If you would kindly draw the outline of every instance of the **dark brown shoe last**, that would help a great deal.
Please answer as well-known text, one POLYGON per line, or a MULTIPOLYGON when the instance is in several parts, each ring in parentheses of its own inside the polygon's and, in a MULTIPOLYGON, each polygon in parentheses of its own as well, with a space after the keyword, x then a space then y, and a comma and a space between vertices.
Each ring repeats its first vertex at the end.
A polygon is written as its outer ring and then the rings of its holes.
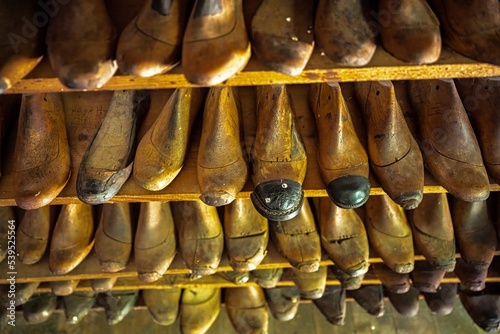
POLYGON ((500 134, 500 77, 490 77, 488 78, 460 79, 455 80, 456 87, 459 93, 472 125, 480 147, 485 166, 490 176, 498 183, 500 183, 500 146, 499 142, 500 134))
POLYGON ((435 293, 427 293, 423 292, 424 297, 428 307, 435 314, 443 316, 449 314, 453 311, 456 298, 457 294, 457 288, 458 284, 454 283, 449 283, 445 284, 441 284, 435 293))
POLYGON ((456 197, 466 201, 480 201, 488 198, 490 191, 489 179, 484 166, 478 142, 452 79, 439 79, 434 80, 413 80, 409 82, 409 92, 411 101, 418 118, 420 146, 424 159, 426 167, 440 184, 449 192, 456 197))
POLYGON ((265 66, 273 70, 289 75, 299 75, 305 67, 311 56, 314 48, 314 34, 312 30, 314 17, 314 5, 312 2, 297 0, 281 0, 277 1, 263 0, 260 5, 252 20, 252 43, 253 51, 265 66))
POLYGON ((397 312, 405 316, 412 317, 417 316, 419 309, 419 290, 415 288, 411 287, 409 291, 405 293, 401 294, 389 292, 387 294, 392 305, 397 312))
POLYGON ((398 204, 407 210, 416 208, 422 200, 424 181, 424 166, 421 152, 407 125, 396 97, 393 84, 389 81, 378 81, 372 82, 354 83, 358 100, 363 110, 367 128, 368 146, 368 153, 372 169, 380 182, 385 192, 398 204))
POLYGON ((347 291, 347 297, 351 296, 367 313, 372 315, 376 317, 382 317, 385 313, 385 307, 384 300, 383 285, 379 284, 380 285, 362 285, 359 289, 347 291))
POLYGON ((377 277, 390 293, 402 294, 408 292, 411 286, 410 283, 410 275, 407 273, 403 274, 397 273, 393 271, 383 263, 374 263, 371 267, 375 273, 377 277))
POLYGON ((367 14, 373 8, 371 1, 327 0, 320 0, 318 4, 315 20, 315 35, 318 45, 333 62, 341 66, 364 66, 369 63, 377 47, 375 33, 370 25, 370 19, 367 14))
POLYGON ((255 188, 251 195, 252 202, 259 213, 270 220, 278 221, 289 220, 298 214, 304 200, 304 194, 302 188, 302 183, 305 177, 307 166, 307 156, 304 144, 297 129, 292 100, 284 85, 275 85, 273 86, 260 86, 256 88, 257 104, 257 114, 258 120, 255 140, 252 153, 253 161, 253 181, 255 188))
POLYGON ((485 290, 480 292, 470 292, 459 290, 460 301, 473 321, 486 332, 497 333, 500 327, 500 293, 497 286, 494 284, 488 284, 485 290))
POLYGON ((466 2, 464 3, 451 0, 432 0, 429 1, 441 23, 441 27, 443 36, 443 41, 454 50, 466 56, 481 62, 485 62, 500 65, 500 5, 498 1, 492 0, 483 1, 479 7, 474 2, 466 2))
POLYGON ((325 288, 325 291, 321 298, 313 300, 313 303, 326 318, 329 323, 339 326, 343 326, 345 322, 346 310, 346 304, 345 300, 346 296, 346 291, 342 286, 334 285, 330 285, 325 288))
POLYGON ((442 279, 444 278, 445 272, 434 267, 430 263, 426 261, 416 261, 414 270, 410 273, 413 285, 417 289, 422 292, 431 293, 435 293, 441 284, 442 279))
POLYGON ((94 305, 98 296, 93 292, 76 292, 70 295, 66 296, 62 298, 66 322, 73 325, 78 323, 85 317, 86 317, 89 311, 94 305))
POLYGON ((61 82, 69 88, 82 89, 94 89, 101 88, 113 75, 117 69, 117 64, 115 58, 115 51, 117 39, 116 30, 107 12, 106 5, 103 0, 79 0, 66 3, 60 6, 58 12, 51 18, 48 26, 46 40, 48 56, 53 70, 61 82))
POLYGON ((334 265, 330 266, 328 266, 329 270, 339 281, 344 288, 344 289, 348 291, 352 290, 356 290, 360 288, 362 286, 364 275, 362 275, 355 277, 348 274, 341 270, 338 266, 334 265))
POLYGON ((105 312, 108 325, 114 325, 118 323, 124 319, 132 310, 137 300, 139 295, 139 291, 138 290, 134 291, 110 291, 103 293, 99 294, 99 304, 103 305, 105 309, 105 312))

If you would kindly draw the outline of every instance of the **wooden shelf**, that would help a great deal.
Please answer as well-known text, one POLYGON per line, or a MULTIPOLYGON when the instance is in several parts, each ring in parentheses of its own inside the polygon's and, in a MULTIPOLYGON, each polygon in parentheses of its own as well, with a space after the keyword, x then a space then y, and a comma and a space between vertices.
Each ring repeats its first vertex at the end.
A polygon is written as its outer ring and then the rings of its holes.
MULTIPOLYGON (((16 279, 16 283, 43 282, 74 280, 86 280, 116 277, 126 279, 137 279, 137 273, 133 256, 131 256, 125 269, 119 272, 114 273, 102 272, 97 255, 93 251, 73 270, 67 274, 63 275, 55 275, 50 271, 48 263, 48 250, 44 258, 36 264, 28 265, 23 264, 18 260, 15 265, 16 279)), ((269 242, 267 255, 257 269, 290 268, 290 263, 279 253, 272 242, 269 242)), ((191 272, 185 265, 180 254, 178 252, 173 261, 164 275, 166 280, 173 275, 187 275, 191 272)), ((7 266, 7 261, 3 261, 0 265, 0 284, 7 284, 9 276, 7 273, 13 271, 7 266)), ((227 256, 223 253, 217 272, 228 272, 233 270, 229 263, 227 256)), ((323 266, 334 265, 325 253, 319 265, 323 266)), ((383 263, 382 259, 372 253, 369 260, 370 263, 383 263)), ((415 261, 421 261, 425 259, 422 255, 415 254, 415 261)), ((496 250, 495 256, 500 255, 500 250, 496 250)), ((461 254, 457 253, 455 257, 459 258, 461 254)))
MULTIPOLYGON (((51 204, 58 204, 81 203, 76 194, 76 182, 79 166, 83 155, 99 126, 108 107, 112 92, 71 93, 64 94, 67 127, 72 157, 72 175, 66 187, 51 204)), ((197 158, 201 124, 201 114, 194 127, 183 170, 167 188, 157 192, 148 191, 139 186, 132 177, 126 182, 120 191, 110 202, 133 202, 195 200, 199 198, 200 192, 197 180, 197 158)), ((297 124, 305 144, 308 156, 307 172, 303 185, 304 192, 306 197, 327 197, 325 186, 321 178, 317 161, 317 132, 314 117, 309 108, 307 97, 309 86, 305 85, 293 85, 289 87, 295 107, 297 124)), ((12 162, 14 159, 15 133, 11 133, 9 145, 4 146, 8 149, 4 163, 0 185, 0 206, 14 206, 12 162)), ((245 140, 244 145, 249 153, 255 136, 256 124, 254 106, 254 88, 248 87, 239 88, 242 105, 245 140)), ((141 138, 151 126, 173 90, 153 90, 151 94, 151 107, 142 125, 137 138, 141 138)), ((426 172, 424 193, 447 192, 426 172)), ((353 104, 354 94, 351 84, 343 84, 343 93, 348 103, 353 104)), ((250 179, 243 189, 236 197, 240 198, 249 198, 254 186, 250 179)), ((371 195, 379 195, 385 193, 377 181, 371 176, 372 189, 371 195)), ((492 182, 491 187, 492 192, 500 190, 500 186, 492 182)), ((362 124, 362 120, 358 119, 355 123, 362 124)))
MULTIPOLYGON (((500 66, 476 62, 452 51, 451 49, 444 47, 439 61, 430 65, 415 65, 407 64, 394 58, 380 46, 379 46, 372 60, 367 66, 359 68, 338 67, 316 48, 305 70, 297 76, 290 76, 269 70, 254 56, 243 71, 222 84, 232 86, 251 86, 273 84, 309 84, 329 81, 348 82, 361 81, 426 79, 500 76, 500 66)), ((99 90, 144 89, 164 89, 182 87, 197 87, 187 81, 182 73, 182 67, 178 66, 166 74, 145 78, 126 75, 116 75, 99 90)), ((77 91, 63 86, 53 73, 46 58, 34 71, 31 75, 14 85, 7 93, 11 94, 45 92, 60 92, 77 91)))

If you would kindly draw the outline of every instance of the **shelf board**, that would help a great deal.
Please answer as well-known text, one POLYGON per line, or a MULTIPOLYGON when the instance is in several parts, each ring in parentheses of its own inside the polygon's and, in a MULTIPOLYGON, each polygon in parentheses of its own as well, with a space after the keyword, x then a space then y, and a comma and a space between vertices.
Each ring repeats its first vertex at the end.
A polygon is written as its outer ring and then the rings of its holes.
MULTIPOLYGON (((239 86, 250 86, 274 84, 307 84, 331 81, 345 82, 383 80, 399 80, 478 77, 500 76, 500 66, 483 63, 479 63, 458 54, 444 46, 440 59, 436 63, 429 65, 417 65, 407 64, 394 58, 380 46, 379 46, 372 60, 367 66, 359 68, 338 67, 316 48, 308 64, 303 72, 296 76, 290 76, 267 69, 254 55, 243 71, 228 80, 220 85, 239 86)), ((118 74, 111 78, 100 90, 143 89, 164 89, 182 87, 197 87, 186 80, 182 72, 182 66, 179 65, 168 73, 147 78, 118 74)), ((14 85, 7 93, 17 94, 24 93, 78 91, 63 86, 53 73, 46 58, 31 75, 14 85)))
MULTIPOLYGON (((126 279, 137 279, 137 274, 133 254, 130 258, 125 269, 119 272, 114 273, 102 272, 97 255, 92 251, 75 269, 68 273, 63 275, 55 275, 50 271, 48 263, 48 250, 44 257, 37 263, 30 265, 22 264, 19 260, 15 265, 16 279, 16 283, 43 282, 74 280, 86 280, 108 278, 116 277, 126 279)), ((269 242, 267 255, 257 269, 290 268, 290 263, 279 253, 272 242, 269 242)), ((164 275, 166 281, 174 275, 186 275, 190 274, 190 270, 185 265, 180 254, 178 252, 173 261, 164 275)), ((7 273, 13 271, 8 268, 7 261, 3 261, 0 265, 0 284, 7 284, 9 276, 7 273)), ((233 270, 225 253, 222 256, 217 272, 228 272, 233 270)), ((324 266, 333 265, 333 262, 324 253, 319 265, 324 266)), ((369 263, 383 263, 382 259, 376 255, 372 254, 369 259, 369 263)), ((425 259, 422 255, 416 254, 414 258, 417 262, 425 259)), ((500 250, 496 250, 495 256, 500 255, 500 250)), ((455 257, 459 258, 461 254, 457 253, 455 257)))
MULTIPOLYGON (((71 152, 72 175, 67 185, 51 204, 58 204, 81 203, 76 194, 76 183, 78 170, 82 157, 96 132, 107 110, 113 92, 103 91, 101 92, 88 92, 66 93, 62 95, 65 102, 67 129, 71 152)), ((171 184, 163 190, 156 192, 146 190, 139 186, 131 176, 120 191, 110 202, 133 202, 195 200, 199 198, 200 192, 197 180, 197 164, 198 146, 201 130, 201 114, 194 126, 183 169, 171 184)), ((321 177, 316 157, 318 144, 317 132, 314 117, 308 105, 308 85, 292 85, 287 88, 291 94, 295 108, 297 124, 305 145, 308 156, 307 172, 303 185, 304 192, 306 197, 326 197, 327 193, 321 177)), ((0 181, 0 206, 14 206, 12 161, 14 161, 15 131, 11 131, 9 143, 4 146, 7 151, 3 163, 2 175, 0 181)), ((239 89, 242 106, 243 124, 245 137, 243 145, 249 153, 255 136, 256 121, 255 116, 255 106, 254 87, 241 87, 239 89)), ((153 90, 151 94, 151 107, 143 122, 138 134, 140 140, 153 123, 171 94, 174 90, 153 90)), ((447 192, 426 171, 424 186, 424 193, 447 192)), ((342 84, 344 98, 350 106, 356 106, 352 84, 342 84)), ((358 133, 362 142, 366 142, 362 135, 364 131, 362 117, 351 108, 354 115, 353 119, 360 129, 358 133)), ((251 177, 237 197, 242 198, 249 198, 253 188, 251 177)), ((379 195, 385 193, 376 180, 370 176, 372 186, 370 195, 379 195)), ((500 191, 500 186, 491 181, 491 191, 500 191)))

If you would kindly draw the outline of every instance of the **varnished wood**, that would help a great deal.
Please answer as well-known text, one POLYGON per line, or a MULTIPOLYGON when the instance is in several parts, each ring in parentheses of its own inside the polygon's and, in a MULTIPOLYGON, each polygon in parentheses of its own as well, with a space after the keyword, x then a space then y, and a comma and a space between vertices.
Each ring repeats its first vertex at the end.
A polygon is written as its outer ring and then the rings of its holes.
MULTIPOLYGON (((338 67, 318 50, 315 50, 308 64, 302 73, 293 77, 267 69, 256 57, 252 57, 245 69, 238 74, 224 82, 224 85, 235 86, 251 86, 269 84, 302 84, 319 83, 327 81, 349 82, 356 81, 425 79, 479 77, 496 76, 500 75, 500 67, 484 63, 479 63, 455 53, 444 47, 440 59, 434 64, 425 66, 417 65, 410 65, 396 59, 379 47, 371 61, 366 67, 358 68, 338 67)), ((139 89, 161 89, 183 87, 196 87, 185 79, 180 65, 166 74, 147 78, 133 76, 115 75, 100 90, 139 89)), ((47 61, 43 61, 31 75, 15 84, 7 93, 50 92, 72 91, 71 89, 64 87, 53 74, 47 61)))
MULTIPOLYGON (((200 127, 193 129, 183 169, 168 187, 158 192, 149 191, 144 189, 131 177, 111 201, 112 202, 178 201, 183 200, 197 200, 200 195, 200 191, 197 180, 197 162, 198 146, 200 135, 200 127)), ((316 156, 317 152, 317 132, 314 117, 308 106, 308 93, 309 87, 305 85, 290 85, 288 89, 292 96, 296 114, 297 126, 301 134, 309 157, 306 176, 303 185, 305 197, 328 197, 325 186, 321 178, 316 156)), ((84 109, 71 111, 84 116, 73 118, 70 130, 68 127, 68 134, 86 129, 77 133, 79 138, 93 135, 102 121, 102 114, 107 108, 105 101, 109 101, 111 94, 107 92, 100 92, 99 103, 94 107, 88 103, 84 109)), ((70 140, 72 175, 65 189, 50 204, 60 204, 81 203, 76 194, 76 178, 80 161, 86 148, 75 141, 70 140)), ((245 133, 245 143, 250 149, 254 138, 256 125, 254 88, 244 87, 239 89, 242 105, 242 115, 245 133)), ((0 180, 0 206, 14 206, 12 171, 13 152, 15 133, 11 133, 11 140, 6 147, 6 152, 2 176, 0 180)), ((143 122, 138 138, 142 137, 153 123, 172 92, 171 90, 156 90, 151 92, 151 106, 150 111, 143 122)), ((440 193, 447 192, 426 172, 424 186, 424 193, 440 193)), ((246 184, 242 191, 237 194, 236 198, 249 198, 254 187, 250 179, 246 184)), ((378 182, 370 177, 371 188, 370 195, 379 195, 384 193, 378 182)), ((343 94, 348 94, 352 84, 342 85, 343 94)), ((499 185, 491 181, 491 191, 500 191, 499 185)), ((96 93, 75 93, 84 98, 89 94, 96 93)))

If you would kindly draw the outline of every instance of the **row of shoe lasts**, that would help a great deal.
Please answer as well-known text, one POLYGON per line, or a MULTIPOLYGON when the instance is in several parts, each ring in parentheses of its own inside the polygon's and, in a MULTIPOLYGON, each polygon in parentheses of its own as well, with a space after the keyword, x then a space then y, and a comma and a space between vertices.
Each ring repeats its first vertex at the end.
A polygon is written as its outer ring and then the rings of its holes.
MULTIPOLYGON (((49 268, 55 274, 62 275, 71 271, 84 260, 94 246, 103 272, 118 272, 126 267, 133 248, 136 269, 141 280, 151 282, 158 280, 168 269, 178 249, 193 278, 212 274, 218 269, 224 247, 233 270, 243 272, 256 269, 266 255, 269 235, 279 251, 291 265, 300 271, 311 273, 319 270, 323 250, 346 274, 357 277, 366 273, 369 267, 370 248, 394 272, 405 274, 413 271, 415 250, 427 259, 432 266, 444 272, 454 271, 468 289, 474 291, 482 290, 497 247, 497 233, 490 217, 496 217, 497 232, 500 221, 498 212, 493 212, 498 205, 498 198, 492 198, 489 212, 487 202, 467 202, 454 199, 451 212, 446 194, 425 194, 422 205, 406 213, 386 195, 371 196, 363 210, 340 209, 327 198, 315 199, 316 219, 307 199, 297 217, 287 221, 269 223, 257 213, 249 199, 238 199, 225 207, 222 225, 215 207, 205 205, 200 201, 178 202, 147 202, 141 204, 137 220, 128 202, 102 205, 100 220, 95 237, 92 207, 84 204, 71 204, 63 206, 53 229, 50 215, 59 208, 52 206, 26 211, 17 229, 17 252, 22 263, 31 264, 40 261, 49 247, 49 268), (462 258, 455 269, 456 240, 462 258)), ((12 207, 3 207, 1 213, 5 221, 14 219, 12 207)), ((0 236, 6 251, 8 232, 5 227, 0 236)), ((2 260, 7 255, 4 250, 2 260)))
MULTIPOLYGON (((323 286, 321 295, 313 299, 314 304, 331 324, 342 326, 346 315, 346 297, 352 297, 370 316, 381 317, 385 312, 384 295, 388 297, 395 310, 405 316, 416 316, 419 311, 419 294, 423 295, 430 310, 435 314, 441 316, 450 314, 454 308, 457 292, 457 284, 439 284, 433 292, 417 289, 418 278, 413 277, 413 286, 406 282, 406 291, 395 292, 381 285, 333 285, 323 286)), ((191 332, 206 333, 220 313, 221 292, 220 288, 192 288, 182 289, 173 287, 168 289, 141 290, 142 301, 147 307, 153 320, 158 324, 169 327, 180 317, 181 332, 191 332)), ((269 310, 276 320, 283 322, 294 319, 298 311, 299 300, 304 297, 298 287, 278 287, 263 289, 257 286, 224 289, 223 293, 226 310, 233 325, 238 333, 245 333, 252 329, 267 333, 269 310)), ((64 310, 67 323, 77 324, 87 315, 90 308, 96 304, 104 307, 108 324, 113 325, 123 320, 133 308, 139 297, 139 291, 110 291, 98 294, 94 292, 76 292, 59 298, 60 305, 64 310)), ((469 294, 458 289, 461 302, 472 319, 479 327, 488 332, 496 332, 500 324, 500 293, 498 284, 488 283, 487 289, 482 294, 469 294)), ((22 308, 24 317, 29 324, 36 325, 48 320, 58 305, 58 298, 56 294, 34 294, 33 283, 20 286, 20 292, 24 297, 22 308)))
MULTIPOLYGON (((343 208, 355 208, 365 204, 370 192, 369 166, 385 192, 398 204, 407 209, 416 208, 422 200, 424 181, 424 166, 444 188, 456 197, 466 201, 482 201, 489 196, 490 189, 487 169, 493 179, 500 183, 500 146, 496 144, 500 133, 500 118, 496 115, 500 105, 500 79, 496 77, 454 80, 426 80, 406 82, 362 82, 354 85, 358 103, 351 97, 344 98, 340 84, 334 83, 312 85, 309 96, 310 106, 317 122, 319 170, 329 196, 335 204, 343 208), (364 118, 367 127, 355 128, 353 118, 364 118)), ((247 149, 240 139, 242 131, 241 109, 237 89, 229 87, 212 87, 208 93, 201 89, 179 88, 172 94, 154 123, 134 150, 138 120, 150 108, 146 91, 115 91, 102 124, 83 155, 78 174, 76 194, 86 204, 101 204, 111 199, 131 175, 140 186, 152 192, 168 187, 182 169, 188 145, 190 132, 197 114, 204 106, 203 123, 197 162, 197 173, 202 201, 209 205, 218 206, 231 203, 248 179, 247 149)), ((307 154, 295 121, 293 101, 284 85, 256 87, 257 129, 250 156, 254 189, 251 198, 258 212, 268 219, 278 221, 290 219, 297 215, 303 202, 302 186, 307 168, 307 154)), ((26 209, 33 209, 50 203, 65 186, 70 174, 70 157, 64 121, 64 109, 60 94, 23 95, 14 160, 14 195, 17 205, 26 209), (40 135, 40 128, 50 130, 40 135)))
MULTIPOLYGON (((190 1, 174 0, 147 0, 137 15, 124 30, 119 38, 107 11, 104 0, 80 0, 62 4, 55 1, 39 4, 34 1, 25 0, 22 4, 8 0, 1 0, 0 11, 7 22, 2 48, 0 92, 4 91, 30 72, 43 57, 45 25, 49 25, 45 39, 48 57, 55 73, 64 85, 71 88, 88 89, 100 88, 113 76, 119 66, 124 73, 142 76, 150 76, 167 72, 182 60, 184 74, 190 82, 202 85, 214 85, 223 82, 243 69, 250 58, 251 48, 245 25, 242 0, 197 0, 192 8, 190 1)), ((473 4, 464 5, 451 0, 430 0, 430 5, 424 0, 380 0, 376 3, 362 0, 320 0, 315 15, 313 1, 262 0, 251 21, 252 44, 254 52, 267 67, 291 75, 297 75, 304 69, 313 51, 315 40, 326 55, 341 66, 363 66, 369 62, 377 46, 376 38, 379 33, 384 48, 397 58, 407 62, 423 64, 435 62, 440 57, 441 43, 440 22, 445 43, 458 52, 477 60, 500 64, 499 52, 500 6, 496 0, 487 0, 481 8, 473 4)))

